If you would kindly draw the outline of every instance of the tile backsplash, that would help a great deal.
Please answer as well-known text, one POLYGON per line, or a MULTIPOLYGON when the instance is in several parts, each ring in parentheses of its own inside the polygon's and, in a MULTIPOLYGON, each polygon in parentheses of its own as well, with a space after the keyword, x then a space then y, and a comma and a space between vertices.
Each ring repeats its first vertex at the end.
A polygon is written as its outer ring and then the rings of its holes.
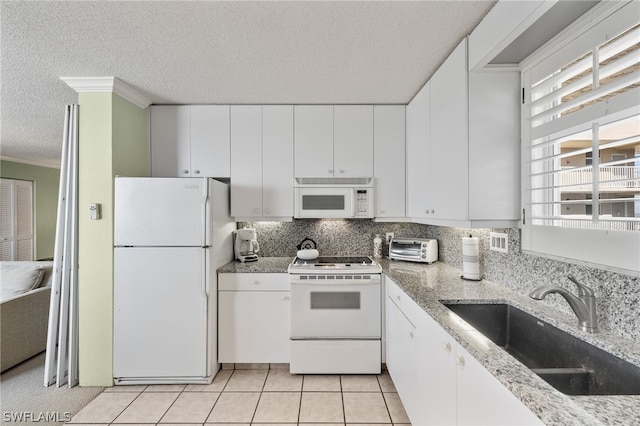
MULTIPOLYGON (((295 256, 298 244, 307 237, 315 241, 322 256, 354 256, 373 255, 373 240, 376 234, 380 234, 383 240, 384 252, 388 253, 384 233, 391 232, 400 237, 436 238, 439 244, 439 261, 462 269, 462 251, 461 238, 470 235, 479 238, 480 242, 482 276, 493 283, 504 286, 525 295, 537 287, 550 284, 562 286, 575 293, 575 287, 565 276, 573 274, 579 281, 592 288, 596 293, 600 327, 631 340, 640 340, 640 278, 520 253, 520 235, 518 229, 470 229, 443 227, 401 222, 388 223, 369 220, 295 220, 291 222, 262 222, 238 223, 239 228, 251 227, 256 229, 261 249, 259 254, 263 257, 295 256), (489 231, 507 233, 509 253, 489 251, 489 231)), ((542 302, 573 315, 567 303, 559 295, 551 294, 542 302)))

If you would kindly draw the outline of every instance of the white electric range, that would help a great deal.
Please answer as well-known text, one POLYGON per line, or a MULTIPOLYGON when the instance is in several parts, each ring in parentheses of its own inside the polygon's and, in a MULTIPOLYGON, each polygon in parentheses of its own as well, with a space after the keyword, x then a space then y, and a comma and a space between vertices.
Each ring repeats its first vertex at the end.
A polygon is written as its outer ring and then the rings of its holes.
POLYGON ((381 266, 368 257, 320 257, 313 260, 294 259, 288 268, 291 287, 291 349, 290 372, 294 374, 379 374, 381 369, 381 266))

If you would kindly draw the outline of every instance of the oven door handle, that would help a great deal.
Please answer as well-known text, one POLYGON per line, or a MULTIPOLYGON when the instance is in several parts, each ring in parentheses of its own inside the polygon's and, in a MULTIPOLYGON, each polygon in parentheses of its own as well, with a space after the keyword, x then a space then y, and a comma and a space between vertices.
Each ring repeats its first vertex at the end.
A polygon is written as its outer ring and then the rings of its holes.
POLYGON ((292 281, 289 283, 293 286, 307 285, 316 286, 350 286, 371 285, 379 285, 381 281, 364 281, 366 280, 355 282, 337 282, 315 281, 308 281, 292 281))

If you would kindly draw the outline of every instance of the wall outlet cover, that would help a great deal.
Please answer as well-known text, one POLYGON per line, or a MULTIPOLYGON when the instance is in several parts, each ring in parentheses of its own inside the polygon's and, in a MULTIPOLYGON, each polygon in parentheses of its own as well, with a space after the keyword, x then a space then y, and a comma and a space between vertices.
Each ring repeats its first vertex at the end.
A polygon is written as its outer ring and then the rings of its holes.
POLYGON ((503 233, 498 233, 490 232, 490 250, 504 253, 508 253, 508 235, 503 233))

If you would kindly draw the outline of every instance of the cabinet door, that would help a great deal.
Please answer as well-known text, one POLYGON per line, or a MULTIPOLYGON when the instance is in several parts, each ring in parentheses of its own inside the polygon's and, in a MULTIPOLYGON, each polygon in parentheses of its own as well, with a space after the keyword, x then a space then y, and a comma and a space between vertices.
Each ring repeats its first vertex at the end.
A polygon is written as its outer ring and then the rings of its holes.
POLYGON ((428 217, 432 201, 429 191, 430 184, 429 180, 430 144, 430 122, 431 118, 430 111, 430 82, 426 83, 406 108, 406 154, 407 176, 407 217, 428 217))
POLYGON ((289 292, 279 291, 256 292, 252 291, 219 291, 219 363, 289 363, 289 292))
POLYGON ((294 177, 293 168, 294 155, 293 132, 294 127, 293 118, 293 106, 262 106, 262 195, 263 204, 262 215, 268 217, 292 217, 294 213, 293 203, 294 199, 293 188, 294 177))
POLYGON ((369 105, 362 106, 334 106, 334 177, 373 177, 373 151, 374 147, 373 140, 373 106, 369 105))
POLYGON ((191 107, 191 177, 203 176, 210 177, 230 177, 230 137, 229 106, 223 105, 197 105, 191 107))
POLYGON ((333 176, 334 169, 333 164, 333 106, 308 106, 295 106, 294 110, 295 130, 295 177, 324 177, 333 176))
POLYGON ((436 72, 430 81, 431 85, 431 161, 430 180, 438 183, 432 187, 434 210, 432 217, 441 219, 466 220, 468 215, 468 103, 466 39, 464 39, 436 72))
POLYGON ((376 204, 375 217, 405 217, 405 107, 401 105, 380 106, 376 105, 374 109, 374 168, 376 204))
POLYGON ((415 335, 415 328, 412 323, 408 320, 393 301, 389 297, 386 300, 386 325, 387 347, 386 360, 387 368, 407 413, 413 424, 415 424, 416 401, 420 400, 417 391, 416 368, 415 335))
POLYGON ((500 72, 469 73, 469 218, 476 220, 491 220, 502 219, 518 221, 520 212, 520 72, 500 72))
POLYGON ((151 149, 151 175, 155 177, 189 177, 191 168, 190 163, 190 140, 191 136, 190 125, 190 106, 151 106, 151 127, 150 131, 151 149))
POLYGON ((262 215, 262 110, 260 106, 231 106, 231 113, 231 206, 231 215, 238 217, 258 217, 262 215))
POLYGON ((416 414, 416 419, 411 419, 415 424, 440 426, 441 425, 456 425, 456 370, 455 359, 456 343, 452 337, 447 333, 427 314, 423 312, 416 325, 416 358, 421 361, 417 364, 416 379, 419 386, 417 393, 423 403, 418 404, 418 410, 416 414), (430 404, 424 404, 427 400, 430 404))
POLYGON ((544 423, 507 389, 461 346, 457 345, 456 352, 457 374, 458 424, 493 425, 543 425, 544 423))

